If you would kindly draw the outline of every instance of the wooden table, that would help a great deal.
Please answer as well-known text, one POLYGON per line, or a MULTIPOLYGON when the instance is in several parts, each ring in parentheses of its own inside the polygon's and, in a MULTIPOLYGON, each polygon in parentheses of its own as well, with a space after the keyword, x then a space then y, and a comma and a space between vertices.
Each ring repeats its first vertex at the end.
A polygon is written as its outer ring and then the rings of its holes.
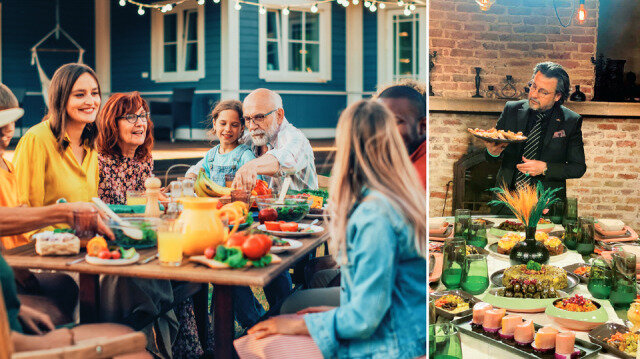
MULTIPOLYGON (((326 241, 329 237, 326 227, 324 233, 314 236, 298 238, 303 244, 301 248, 279 254, 283 261, 278 264, 271 264, 264 268, 224 269, 211 269, 205 266, 185 260, 180 267, 162 267, 156 259, 146 264, 122 266, 104 266, 92 265, 85 262, 68 265, 68 262, 84 257, 84 252, 77 256, 47 257, 36 255, 34 242, 9 250, 3 255, 8 264, 13 268, 34 269, 75 272, 80 273, 80 320, 84 323, 97 321, 96 313, 99 306, 99 275, 108 275, 205 283, 212 283, 214 288, 214 324, 215 358, 232 358, 233 354, 234 324, 233 301, 231 293, 232 286, 258 286, 263 287, 268 284, 277 276, 291 267, 297 262, 326 241)), ((195 318, 199 318, 198 329, 201 343, 206 343, 207 331, 207 315, 208 286, 204 286, 202 290, 194 296, 194 306, 197 312, 195 318)), ((158 252, 155 248, 138 250, 142 260, 158 252)))

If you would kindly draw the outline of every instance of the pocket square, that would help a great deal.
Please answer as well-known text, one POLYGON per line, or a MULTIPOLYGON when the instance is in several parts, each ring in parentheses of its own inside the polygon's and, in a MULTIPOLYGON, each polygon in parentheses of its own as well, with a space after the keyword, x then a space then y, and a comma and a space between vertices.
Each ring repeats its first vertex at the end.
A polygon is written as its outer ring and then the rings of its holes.
POLYGON ((566 137, 566 134, 564 130, 559 130, 561 131, 554 132, 553 137, 553 138, 557 138, 566 137))

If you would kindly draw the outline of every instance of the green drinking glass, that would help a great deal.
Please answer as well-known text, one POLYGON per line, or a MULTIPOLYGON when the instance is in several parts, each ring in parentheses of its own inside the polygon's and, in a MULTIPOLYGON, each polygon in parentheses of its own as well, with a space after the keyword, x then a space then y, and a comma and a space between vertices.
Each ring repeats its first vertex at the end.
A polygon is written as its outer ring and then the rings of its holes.
POLYGON ((432 296, 430 296, 429 299, 429 303, 428 307, 429 311, 428 323, 431 324, 435 324, 437 320, 437 317, 435 307, 435 298, 432 296))
POLYGON ((450 323, 442 323, 440 324, 435 324, 429 325, 429 331, 428 335, 429 345, 429 358, 438 359, 462 359, 462 352, 460 336, 456 327, 450 323))
POLYGON ((579 233, 579 229, 577 221, 567 221, 564 226, 565 230, 564 235, 564 244, 568 249, 575 250, 577 246, 577 240, 579 233))
POLYGON ((473 220, 470 226, 469 237, 467 241, 467 244, 475 246, 480 248, 484 248, 488 243, 486 227, 486 223, 483 221, 473 220))
POLYGON ((636 287, 636 256, 632 253, 619 251, 612 254, 613 262, 613 284, 609 299, 612 305, 617 309, 628 308, 632 302, 636 299, 637 294, 636 287))
POLYGON ((563 224, 568 222, 569 221, 576 221, 578 218, 578 203, 577 198, 573 197, 570 197, 566 199, 565 210, 563 220, 563 224))
POLYGON ((608 299, 612 290, 613 278, 613 274, 608 264, 603 259, 597 259, 592 262, 589 277, 588 290, 594 298, 601 299, 608 299))
POLYGON ((459 289, 461 285, 462 275, 466 253, 466 242, 464 238, 453 238, 446 241, 443 247, 443 271, 441 277, 441 281, 447 289, 459 289))
POLYGON ((560 200, 560 201, 555 202, 552 207, 551 210, 550 220, 555 224, 562 224, 563 219, 565 210, 565 205, 564 201, 560 200))
POLYGON ((576 248, 577 252, 584 256, 588 256, 592 254, 595 248, 595 236, 594 217, 578 217, 578 232, 576 248))
POLYGON ((475 295, 483 293, 489 286, 489 281, 487 261, 486 255, 480 254, 474 254, 465 256, 465 263, 462 276, 461 285, 462 289, 468 293, 475 295))
POLYGON ((470 210, 466 209, 456 209, 455 212, 454 237, 463 238, 468 241, 470 238, 469 233, 470 235, 471 214, 470 210))

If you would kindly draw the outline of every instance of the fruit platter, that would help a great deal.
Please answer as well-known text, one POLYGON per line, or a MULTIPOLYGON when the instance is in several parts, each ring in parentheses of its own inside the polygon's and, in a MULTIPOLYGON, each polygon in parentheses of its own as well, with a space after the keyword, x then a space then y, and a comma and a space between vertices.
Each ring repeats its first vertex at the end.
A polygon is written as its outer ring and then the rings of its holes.
POLYGON ((281 262, 281 258, 270 252, 273 242, 272 238, 268 235, 243 231, 234 234, 229 237, 224 245, 219 245, 215 247, 207 247, 202 255, 191 256, 189 260, 195 262, 200 263, 215 269, 222 269, 252 267, 264 267, 272 263, 277 263, 281 262))
POLYGON ((302 237, 311 235, 318 234, 324 231, 323 227, 315 225, 308 224, 304 224, 292 222, 278 222, 272 221, 269 228, 267 226, 267 222, 258 226, 257 229, 279 237, 302 237))

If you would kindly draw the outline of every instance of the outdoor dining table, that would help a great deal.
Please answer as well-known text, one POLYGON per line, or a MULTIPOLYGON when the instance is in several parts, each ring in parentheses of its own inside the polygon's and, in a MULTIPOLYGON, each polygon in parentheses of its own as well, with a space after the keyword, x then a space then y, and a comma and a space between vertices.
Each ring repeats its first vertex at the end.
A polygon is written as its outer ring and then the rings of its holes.
MULTIPOLYGON (((463 357, 468 358, 480 358, 490 356, 493 358, 511 358, 515 357, 513 353, 495 346, 489 341, 479 339, 462 332, 461 339, 463 357)), ((568 265, 576 263, 583 263, 584 259, 580 254, 574 251, 569 251, 557 259, 551 258, 549 264, 561 268, 568 265)), ((541 313, 516 313, 522 316, 526 320, 531 320, 535 323, 541 325, 551 325, 562 330, 567 330, 566 328, 562 328, 543 312, 541 313)), ((510 267, 509 260, 493 254, 489 254, 487 258, 488 270, 489 275, 503 269, 510 267)), ((607 313, 609 318, 608 322, 624 324, 622 318, 626 318, 626 310, 616 311, 608 300, 600 300, 607 313)), ((591 296, 585 283, 579 283, 570 295, 578 294, 590 298, 591 296)), ((515 220, 515 218, 506 218, 502 216, 481 216, 481 218, 488 218, 495 222, 495 226, 506 220, 515 220)), ((487 230, 488 247, 499 240, 499 237, 492 234, 487 230)), ((588 332, 582 331, 574 331, 577 338, 589 341, 588 332)), ((443 291, 448 289, 439 281, 436 287, 430 286, 436 291, 443 291)), ((617 357, 607 353, 599 352, 597 358, 617 358, 617 357)), ((563 227, 557 224, 551 231, 562 231, 563 227)), ((495 287, 492 283, 485 293, 495 287)), ((478 299, 482 299, 484 293, 476 296, 478 299)), ((453 223, 453 218, 447 217, 447 219, 453 223)))
MULTIPOLYGON (((326 229, 320 234, 299 238, 303 246, 277 255, 283 260, 277 264, 271 264, 263 268, 213 269, 184 259, 180 267, 169 267, 161 266, 157 259, 145 264, 137 264, 122 266, 108 266, 94 265, 83 262, 72 264, 68 263, 85 256, 84 251, 75 256, 40 256, 36 254, 34 242, 9 250, 3 255, 8 264, 13 268, 77 272, 80 278, 80 323, 96 322, 99 305, 99 275, 111 275, 152 279, 160 279, 213 284, 214 330, 215 347, 214 352, 216 358, 233 358, 234 323, 232 286, 256 286, 263 287, 271 282, 274 278, 294 265, 325 242, 329 236, 325 223, 318 224, 326 229)), ((200 343, 206 343, 207 333, 208 286, 204 286, 193 298, 200 343)), ((138 249, 141 260, 157 254, 157 248, 138 249)), ((311 223, 306 218, 300 223, 311 223)))

